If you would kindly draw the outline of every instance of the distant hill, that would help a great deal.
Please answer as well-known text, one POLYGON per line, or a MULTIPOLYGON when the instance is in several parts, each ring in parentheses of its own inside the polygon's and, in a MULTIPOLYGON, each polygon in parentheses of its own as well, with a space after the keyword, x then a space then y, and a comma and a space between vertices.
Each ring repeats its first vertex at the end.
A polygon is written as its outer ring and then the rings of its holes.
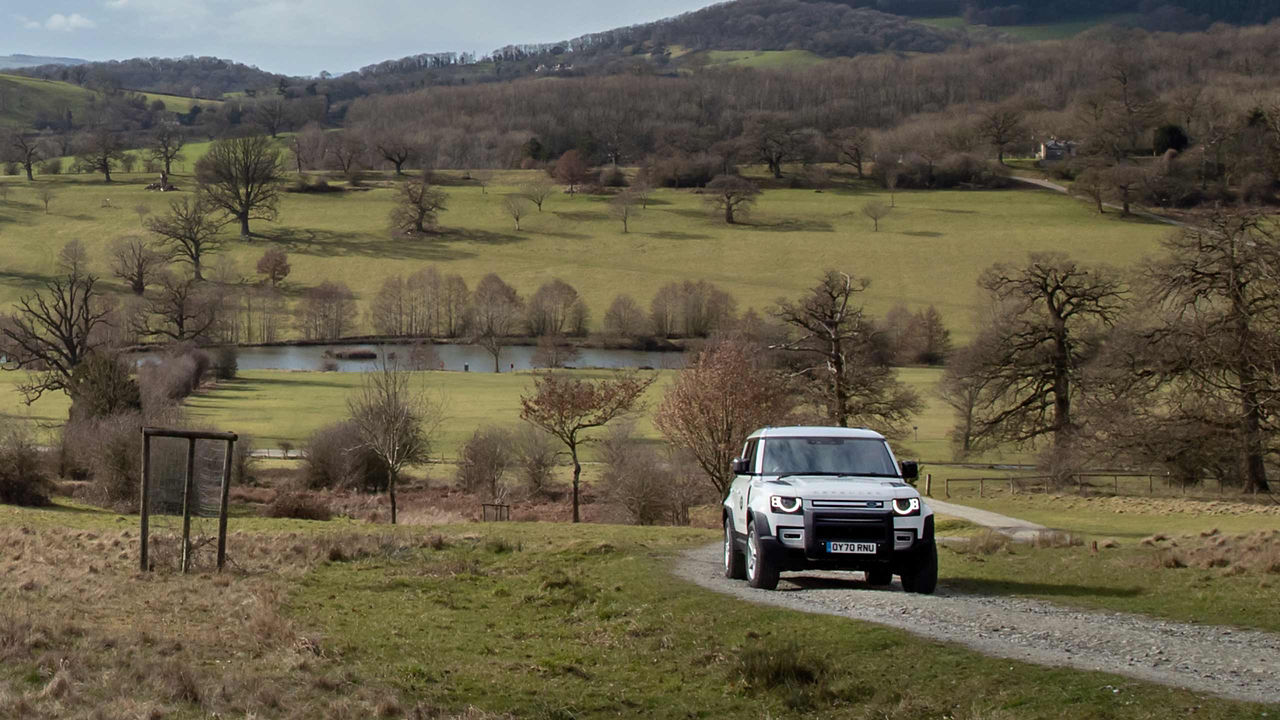
POLYGON ((33 67, 44 65, 70 66, 86 64, 87 60, 72 58, 35 56, 22 54, 0 56, 0 70, 33 67))
POLYGON ((217 99, 226 94, 250 94, 272 89, 289 80, 288 76, 264 71, 256 67, 220 58, 187 56, 180 58, 139 58, 86 63, 69 67, 58 64, 47 64, 23 68, 17 74, 46 79, 65 81, 97 88, 128 89, 183 96, 217 99))
POLYGON ((63 130, 81 125, 87 118, 105 113, 121 126, 138 127, 164 113, 185 113, 198 102, 206 108, 218 105, 217 101, 197 101, 190 98, 152 93, 121 92, 108 96, 101 92, 66 82, 33 78, 12 74, 0 73, 0 127, 13 127, 26 130, 37 129, 63 130), (162 110, 156 104, 157 100, 164 105, 162 110))

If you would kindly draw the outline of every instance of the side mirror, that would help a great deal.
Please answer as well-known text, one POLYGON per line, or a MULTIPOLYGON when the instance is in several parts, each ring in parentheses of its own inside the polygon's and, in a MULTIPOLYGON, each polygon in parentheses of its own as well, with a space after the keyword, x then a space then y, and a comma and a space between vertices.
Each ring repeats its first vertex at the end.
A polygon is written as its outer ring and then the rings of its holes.
POLYGON ((919 469, 917 461, 903 461, 900 463, 902 476, 905 481, 913 484, 919 478, 919 469))
POLYGON ((735 458, 731 464, 731 469, 734 474, 737 475, 747 474, 750 469, 750 464, 748 460, 744 458, 735 458))

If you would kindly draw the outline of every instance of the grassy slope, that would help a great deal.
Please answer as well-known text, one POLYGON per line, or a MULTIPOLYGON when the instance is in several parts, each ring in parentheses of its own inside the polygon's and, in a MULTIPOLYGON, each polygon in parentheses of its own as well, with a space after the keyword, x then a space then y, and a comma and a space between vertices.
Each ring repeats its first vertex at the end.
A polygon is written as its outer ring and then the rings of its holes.
MULTIPOLYGON (((13 582, 0 587, 0 624, 11 638, 0 674, 0 710, 39 720, 97 709, 112 716, 204 717, 208 716, 401 717, 418 703, 446 710, 512 711, 531 718, 655 717, 1022 718, 1164 718, 1172 714, 1211 718, 1261 717, 1265 707, 1216 700, 1104 674, 1040 667, 991 658, 876 626, 733 602, 666 576, 677 552, 716 539, 707 531, 545 524, 401 529, 393 534, 367 526, 236 520, 228 548, 238 567, 223 576, 157 574, 146 578, 148 604, 139 604, 131 519, 86 510, 31 511, 0 507, 0 544, 31 560, 11 568, 13 582), (816 671, 816 679, 769 688, 747 682, 741 659, 750 653, 772 658, 784 668, 816 671), (57 666, 60 657, 72 683, 41 695, 57 666), (434 550, 430 534, 445 536, 434 550)), ((943 575, 951 575, 951 555, 943 555, 943 575)))
POLYGON ((803 68, 818 64, 825 59, 807 50, 759 51, 734 51, 712 50, 705 53, 709 65, 728 65, 760 69, 803 68))
MULTIPOLYGON (((101 96, 96 92, 70 83, 38 79, 0 73, 0 126, 29 127, 40 110, 57 117, 70 109, 74 118, 84 119, 92 101, 101 96)), ((138 93, 145 96, 148 102, 162 100, 169 111, 185 113, 195 104, 211 105, 217 102, 157 93, 138 93)))
MULTIPOLYGON (((1090 19, 1035 25, 991 26, 978 25, 977 28, 995 30, 1007 35, 1029 41, 1053 40, 1070 38, 1099 25, 1122 22, 1134 19, 1137 15, 1130 13, 1116 13, 1090 19)), ((920 18, 915 21, 930 26, 947 29, 962 29, 970 27, 961 17, 920 18)))
MULTIPOLYGON (((664 282, 705 279, 717 283, 737 297, 740 308, 763 308, 781 296, 796 296, 826 268, 837 268, 869 276, 873 282, 865 297, 870 312, 882 313, 898 301, 916 307, 936 303, 960 342, 970 335, 977 299, 975 280, 992 261, 1022 262, 1029 251, 1060 250, 1088 260, 1127 264, 1153 251, 1167 227, 1097 215, 1075 200, 1040 191, 897 193, 897 208, 874 234, 859 209, 884 193, 867 185, 841 191, 770 190, 762 197, 750 225, 727 226, 705 214, 701 197, 686 191, 659 191, 653 204, 632 221, 628 235, 609 215, 605 198, 554 196, 542 212, 529 215, 518 234, 501 208, 502 196, 533 173, 501 173, 486 195, 475 187, 453 187, 440 236, 417 240, 388 236, 386 217, 394 202, 394 190, 386 188, 328 196, 285 195, 278 223, 255 222, 254 229, 264 236, 246 244, 229 235, 226 256, 248 274, 265 248, 276 246, 289 252, 294 272, 286 283, 293 292, 328 279, 341 279, 366 300, 387 275, 407 274, 432 263, 475 284, 486 272, 497 272, 527 295, 548 279, 559 276, 578 287, 593 311, 596 326, 615 293, 625 289, 645 305, 664 282)), ((47 216, 37 204, 34 191, 13 177, 9 204, 0 207, 6 276, 0 276, 0 305, 7 305, 53 271, 57 247, 75 237, 85 242, 101 267, 104 248, 117 236, 138 232, 137 203, 161 213, 169 199, 141 189, 150 176, 134 175, 108 186, 82 175, 42 179, 61 189, 47 216)), ((178 177, 176 183, 189 189, 190 178, 178 177)))

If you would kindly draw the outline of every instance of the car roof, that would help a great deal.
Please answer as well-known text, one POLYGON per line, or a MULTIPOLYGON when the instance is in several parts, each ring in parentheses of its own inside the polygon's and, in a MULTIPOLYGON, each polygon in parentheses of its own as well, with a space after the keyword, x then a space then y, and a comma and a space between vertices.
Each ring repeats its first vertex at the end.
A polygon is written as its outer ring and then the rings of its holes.
POLYGON ((771 427, 763 428, 751 434, 748 438, 793 437, 832 437, 885 440, 884 436, 877 432, 864 428, 851 428, 824 426, 788 426, 786 427, 771 427))

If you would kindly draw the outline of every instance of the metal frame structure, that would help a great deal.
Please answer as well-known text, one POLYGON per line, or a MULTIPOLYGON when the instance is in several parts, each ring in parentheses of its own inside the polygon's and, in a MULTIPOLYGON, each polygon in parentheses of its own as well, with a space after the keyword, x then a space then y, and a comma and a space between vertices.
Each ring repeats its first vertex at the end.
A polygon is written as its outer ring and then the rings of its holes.
POLYGON ((149 511, 148 504, 151 482, 151 439, 156 436, 188 439, 187 459, 184 486, 183 504, 181 573, 186 573, 190 569, 191 555, 190 528, 195 479, 194 474, 196 441, 201 440, 221 441, 226 442, 221 485, 217 551, 217 567, 220 572, 225 564, 229 491, 231 479, 234 445, 238 438, 235 433, 207 432, 147 427, 142 429, 143 439, 140 514, 140 571, 149 572, 149 511))

